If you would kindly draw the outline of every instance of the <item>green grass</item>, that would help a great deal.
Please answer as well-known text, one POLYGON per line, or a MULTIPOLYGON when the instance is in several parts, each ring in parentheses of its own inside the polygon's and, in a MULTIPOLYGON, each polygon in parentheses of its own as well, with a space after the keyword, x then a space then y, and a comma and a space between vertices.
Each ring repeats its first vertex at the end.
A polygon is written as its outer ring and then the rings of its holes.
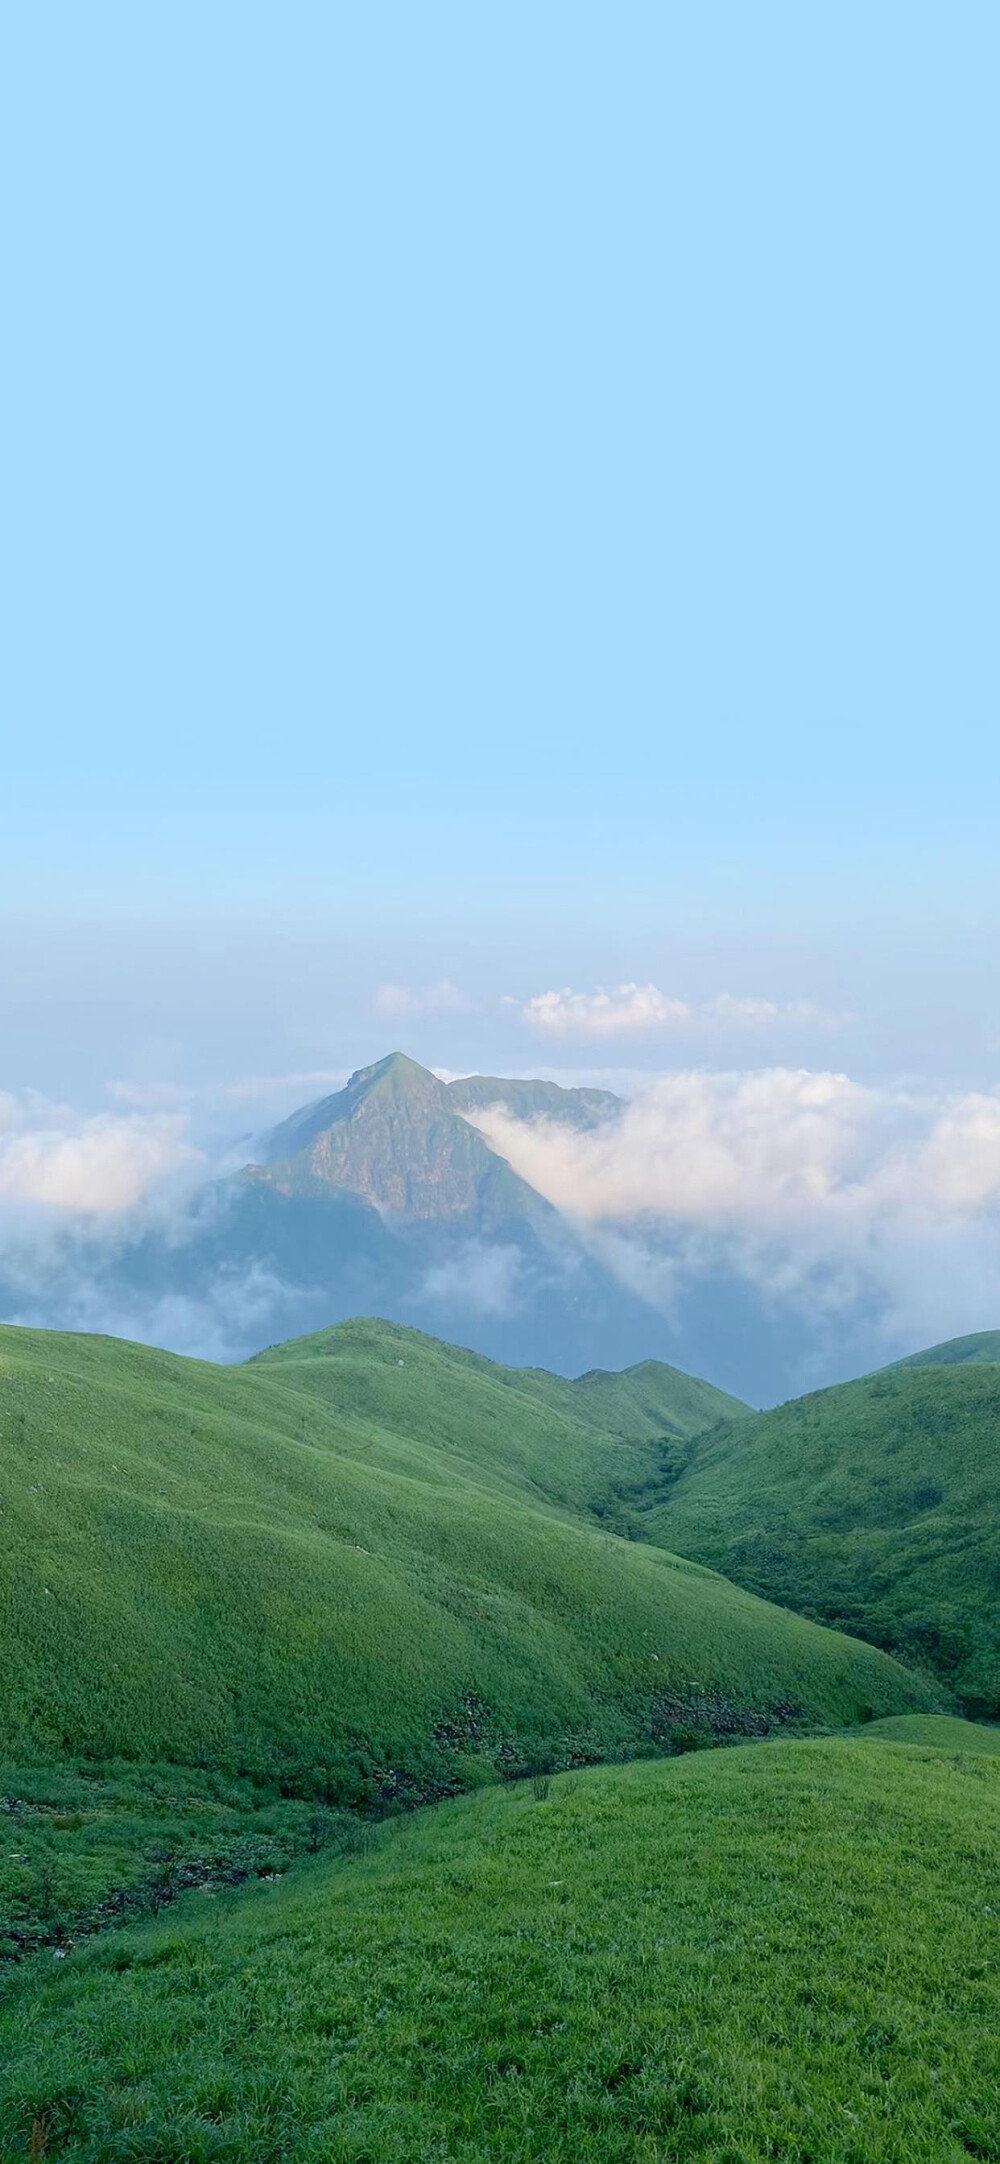
POLYGON ((1000 1364, 970 1362, 899 1367, 797 1400, 749 1421, 723 1423, 693 1442, 682 1474, 645 1520, 651 1534, 768 1597, 864 1637, 937 1673, 969 1712, 993 1718, 1000 1703, 1000 1364))
POLYGON ((468 1797, 381 1830, 369 1855, 302 1868, 275 1885, 209 1902, 194 1895, 160 1924, 120 1931, 58 1963, 41 1956, 9 1980, 0 2020, 0 2155, 71 2156, 82 2164, 416 2164, 416 2160, 516 2164, 765 2164, 952 2164, 1000 2155, 1000 1763, 977 1748, 955 1755, 948 1722, 946 1748, 864 1738, 777 1742, 558 1777, 540 1802, 529 1784, 468 1797))
POLYGON ((936 1715, 904 1715, 885 1718, 869 1724, 863 1731, 864 1739, 918 1745, 923 1744, 950 1751, 1000 1753, 1000 1726, 986 1726, 957 1717, 936 1715))
MULTIPOLYGON (((931 1705, 932 1693, 879 1655, 759 1603, 700 1569, 527 1500, 498 1447, 496 1468, 487 1463, 491 1381, 484 1385, 483 1428, 475 1429, 475 1371, 470 1369, 466 1441, 428 1411, 421 1441, 401 1433, 391 1393, 385 1423, 360 1414, 350 1370, 341 1411, 336 1371, 317 1388, 318 1362, 289 1359, 227 1371, 111 1340, 7 1330, 0 1337, 3 1546, 0 1552, 0 1750, 27 1763, 62 1756, 191 1764, 352 1807, 421 1799, 466 1785, 476 1760, 488 1771, 541 1761, 566 1764, 667 1746, 673 1726, 690 1719, 726 1730, 770 1713, 831 1722, 931 1705)), ((532 1450, 563 1444, 566 1424, 513 1389, 501 1390, 509 1438, 530 1409, 532 1450)), ((451 1391, 453 1366, 442 1353, 439 1399, 451 1391)), ((395 1390, 399 1336, 389 1332, 395 1390)))
MULTIPOLYGON (((1000 2155, 997 1926, 989 1896, 1000 1859, 1000 1733, 934 1714, 942 1695, 916 1672, 662 1549, 628 1537, 648 1496, 761 1424, 739 1409, 701 1443, 696 1426, 715 1394, 658 1363, 569 1383, 536 1371, 509 1371, 396 1327, 362 1322, 302 1340, 229 1371, 110 1340, 5 1329, 0 1346, 0 2155, 135 2164, 414 2164, 428 2160, 617 2164, 704 2157, 718 2164, 903 2164, 1000 2155), (698 1748, 768 1735, 737 1751, 698 1748)), ((878 1406, 929 1386, 926 1372, 874 1379, 878 1406)))
POLYGON ((262 1791, 250 1784, 187 1768, 112 1764, 102 1767, 65 1763, 28 1767, 0 1762, 0 1968, 46 1948, 54 1950, 164 1907, 193 1885, 203 1894, 253 1878, 280 1875, 298 1857, 322 1849, 351 1847, 363 1829, 352 1814, 262 1791))
POLYGON ((977 1333, 941 1343, 910 1356, 894 1365, 903 1367, 915 1366, 992 1363, 1000 1363, 1000 1330, 977 1333))
POLYGON ((595 1370, 573 1381, 539 1369, 512 1369, 400 1325, 361 1318, 267 1350, 247 1363, 248 1369, 294 1385, 339 1413, 359 1415, 407 1443, 429 1451, 440 1475, 441 1453, 447 1451, 455 1468, 536 1501, 552 1501, 578 1514, 605 1508, 610 1496, 652 1491, 660 1475, 664 1452, 722 1418, 752 1417, 749 1408, 712 1385, 651 1360, 617 1373, 595 1370))

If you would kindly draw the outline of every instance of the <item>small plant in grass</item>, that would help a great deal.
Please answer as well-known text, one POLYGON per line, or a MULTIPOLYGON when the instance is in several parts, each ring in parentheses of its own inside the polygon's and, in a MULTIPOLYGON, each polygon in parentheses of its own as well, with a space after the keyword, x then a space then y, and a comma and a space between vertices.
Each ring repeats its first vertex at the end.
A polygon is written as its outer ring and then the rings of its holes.
POLYGON ((38 1875, 36 1895, 37 1916, 46 1921, 51 1917, 53 1910, 55 1873, 53 1864, 47 1860, 43 1863, 38 1875))
POLYGON ((151 1910, 154 1916, 158 1915, 162 1907, 168 1904, 175 1898, 180 1887, 180 1874, 176 1858, 167 1853, 161 1853, 153 1859, 157 1867, 149 1883, 148 1891, 151 1910))
POLYGON ((333 1843, 341 1829, 342 1817, 330 1810, 321 1810, 312 1813, 308 1821, 306 1843, 308 1853, 315 1854, 333 1843))
POLYGON ((532 1775, 531 1786, 533 1799, 537 1802, 545 1802, 549 1795, 551 1786, 550 1777, 547 1773, 539 1772, 532 1775))
POLYGON ((680 1725, 670 1728, 669 1739, 672 1750, 676 1753, 682 1754, 695 1751, 705 1746, 706 1742, 710 1742, 711 1738, 706 1736, 705 1732, 692 1725, 680 1725))

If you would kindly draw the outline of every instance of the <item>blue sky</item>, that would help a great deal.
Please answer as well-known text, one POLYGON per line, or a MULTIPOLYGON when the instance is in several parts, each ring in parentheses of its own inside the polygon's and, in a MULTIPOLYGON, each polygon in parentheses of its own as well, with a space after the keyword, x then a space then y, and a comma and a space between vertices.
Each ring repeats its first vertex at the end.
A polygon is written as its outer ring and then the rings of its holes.
POLYGON ((997 658, 996 10, 983 6, 284 7, 108 7, 19 10, 5 28, 0 140, 5 204, 3 846, 0 874, 7 1085, 96 1096, 105 1082, 350 1066, 401 1039, 422 1057, 459 1066, 742 1064, 767 1058, 996 1083, 1000 1067, 997 658), (539 993, 652 983, 692 1009, 691 1026, 609 1038, 533 1031, 522 1010, 539 993), (703 1013, 721 993, 777 1007, 766 1043, 703 1013), (384 984, 409 993, 410 1011, 386 1013, 384 984))

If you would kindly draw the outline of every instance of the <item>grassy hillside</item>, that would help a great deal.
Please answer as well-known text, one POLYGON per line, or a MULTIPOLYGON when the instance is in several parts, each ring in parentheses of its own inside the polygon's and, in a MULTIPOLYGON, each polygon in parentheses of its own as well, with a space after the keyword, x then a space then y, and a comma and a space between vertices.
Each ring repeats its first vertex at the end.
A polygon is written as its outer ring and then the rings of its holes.
MULTIPOLYGON (((882 1656, 761 1603, 691 1564, 560 1515, 552 1505, 528 1500, 532 1466, 546 1447, 594 1451, 594 1430, 566 1431, 549 1407, 506 1389, 502 1425, 492 1396, 468 1400, 468 1433, 446 1432, 438 1409, 419 1438, 352 1405, 349 1378, 344 1409, 314 1360, 292 1356, 228 1371, 111 1340, 7 1329, 0 1334, 0 1510, 0 1752, 22 1759, 168 1761, 365 1809, 436 1794, 497 1770, 667 1748, 675 1730, 740 1733, 786 1718, 839 1722, 929 1706, 933 1695, 882 1656)), ((393 1394, 408 1356, 392 1351, 393 1394)))
POLYGON ((989 1331, 970 1335, 947 1341, 909 1356, 894 1365, 903 1367, 932 1366, 978 1363, 1000 1363, 1000 1331, 989 1331))
POLYGON ((11 1964, 43 1951, 52 1957, 130 1919, 153 1915, 191 1886, 205 1893, 283 1872, 294 1859, 317 1851, 354 1846, 369 1824, 346 1811, 280 1795, 277 1780, 270 1789, 204 1768, 52 1759, 31 1765, 0 1759, 0 1995, 11 1964))
POLYGON ((926 1745, 956 1753, 974 1752, 995 1755, 1000 1753, 1000 1726, 987 1726, 954 1716, 930 1715, 905 1715, 890 1717, 872 1722, 863 1731, 864 1740, 904 1743, 910 1745, 926 1745))
POLYGON ((902 1366, 794 1401, 748 1422, 722 1424, 694 1442, 686 1469, 647 1521, 654 1535, 755 1590, 931 1667, 959 1694, 968 1710, 993 1717, 1000 1703, 1000 1365, 975 1362, 902 1366))
POLYGON ((365 1319, 343 1323, 263 1352, 247 1365, 293 1384, 339 1413, 357 1414, 435 1454, 446 1449, 459 1464, 519 1492, 585 1513, 615 1494, 635 1495, 659 1484, 665 1452, 722 1418, 749 1417, 749 1408, 711 1385, 654 1360, 617 1373, 594 1371, 572 1381, 539 1369, 510 1369, 401 1325, 365 1319))
POLYGON ((9 1983, 0 2016, 0 2153, 148 2164, 408 2164, 437 2157, 455 2164, 638 2164, 703 2158, 707 2164, 953 2164, 1000 2155, 1000 1922, 993 1893, 1000 1867, 1000 1762, 986 1753, 933 1747, 921 1732, 917 1744, 842 1739, 785 1742, 563 1776, 537 1801, 529 1784, 464 1799, 381 1831, 368 1855, 300 1868, 280 1883, 210 1902, 194 1894, 163 1923, 117 1932, 61 1962, 28 1963, 9 1983))

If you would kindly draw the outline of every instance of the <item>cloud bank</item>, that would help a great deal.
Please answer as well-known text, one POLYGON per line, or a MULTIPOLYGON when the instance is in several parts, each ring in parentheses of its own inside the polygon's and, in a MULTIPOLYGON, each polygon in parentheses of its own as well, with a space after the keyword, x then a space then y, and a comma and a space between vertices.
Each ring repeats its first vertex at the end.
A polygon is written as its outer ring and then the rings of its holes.
POLYGON ((13 1205, 39 1205, 50 1210, 112 1216, 135 1208, 155 1187, 205 1175, 205 1160, 187 1139, 183 1116, 165 1112, 145 1116, 107 1114, 81 1119, 64 1107, 50 1106, 33 1097, 0 1093, 0 1198, 13 1205))
MULTIPOLYGON (((206 1184, 218 1166, 190 1139, 189 1111, 150 1110, 83 1115, 31 1093, 0 1093, 0 1310, 5 1320, 29 1326, 104 1332, 212 1359, 233 1359, 245 1354, 247 1340, 266 1333, 267 1320, 290 1289, 257 1263, 210 1269, 189 1294, 163 1290, 148 1273, 147 1240, 159 1254, 178 1255, 224 1205, 206 1184)), ((166 1091, 148 1093, 154 1104, 176 1100, 166 1091)), ((125 1086, 111 1094, 128 1102, 125 1086)))
POLYGON ((810 1001, 781 1002, 765 998, 722 993, 698 1004, 667 995, 653 984, 626 983, 614 988, 581 993, 568 987, 535 995, 521 1009, 522 1019, 540 1034, 599 1037, 650 1034, 668 1030, 716 1027, 754 1030, 782 1024, 809 1024, 823 1028, 839 1027, 850 1018, 833 1014, 810 1001))
POLYGON ((522 1010, 523 1019, 540 1031, 551 1034, 586 1034, 600 1037, 625 1033, 641 1033, 673 1026, 688 1021, 691 1011, 685 1002, 668 998, 652 984, 644 986, 630 982, 610 991, 600 989, 591 994, 576 992, 569 988, 542 993, 529 1000, 522 1010))
MULTIPOLYGON (((591 1253, 669 1322, 681 1363, 720 1372, 739 1322, 774 1344, 768 1374, 800 1389, 949 1336, 1000 1326, 1000 1090, 943 1092, 866 1086, 844 1073, 772 1065, 715 1073, 695 1068, 660 1076, 606 1125, 583 1132, 561 1123, 516 1121, 503 1107, 475 1113, 474 1121, 521 1175, 574 1223, 591 1253)), ((280 1330, 269 1321, 309 1293, 254 1266, 228 1266, 211 1212, 226 1209, 226 1192, 205 1183, 251 1153, 225 1136, 225 1155, 193 1123, 198 1109, 122 1087, 114 1110, 85 1116, 30 1095, 0 1095, 0 1287, 5 1315, 18 1320, 111 1331, 223 1359, 280 1330), (183 1250, 203 1236, 218 1259, 190 1280, 183 1250), (142 1248, 148 1234, 156 1254, 177 1260, 157 1276, 142 1248)), ((422 1290, 429 1327, 453 1308, 493 1318, 510 1315, 528 1293, 514 1249, 483 1240, 431 1272, 422 1290)), ((260 1082, 226 1091, 231 1107, 253 1096, 260 1082)))
POLYGON ((514 1314, 519 1302, 525 1259, 517 1246, 475 1238, 468 1241, 458 1255, 431 1268, 426 1275, 421 1288, 421 1299, 427 1303, 468 1309, 485 1316, 502 1317, 514 1314))
POLYGON ((891 1349, 1000 1324, 1000 1092, 972 1092, 945 1097, 865 1087, 842 1073, 768 1068, 723 1074, 689 1071, 666 1076, 626 1107, 619 1120, 585 1133, 558 1123, 516 1121, 501 1107, 477 1113, 476 1122, 518 1172, 577 1223, 622 1278, 667 1312, 687 1283, 728 1273, 744 1280, 773 1305, 845 1327, 861 1311, 891 1349))

